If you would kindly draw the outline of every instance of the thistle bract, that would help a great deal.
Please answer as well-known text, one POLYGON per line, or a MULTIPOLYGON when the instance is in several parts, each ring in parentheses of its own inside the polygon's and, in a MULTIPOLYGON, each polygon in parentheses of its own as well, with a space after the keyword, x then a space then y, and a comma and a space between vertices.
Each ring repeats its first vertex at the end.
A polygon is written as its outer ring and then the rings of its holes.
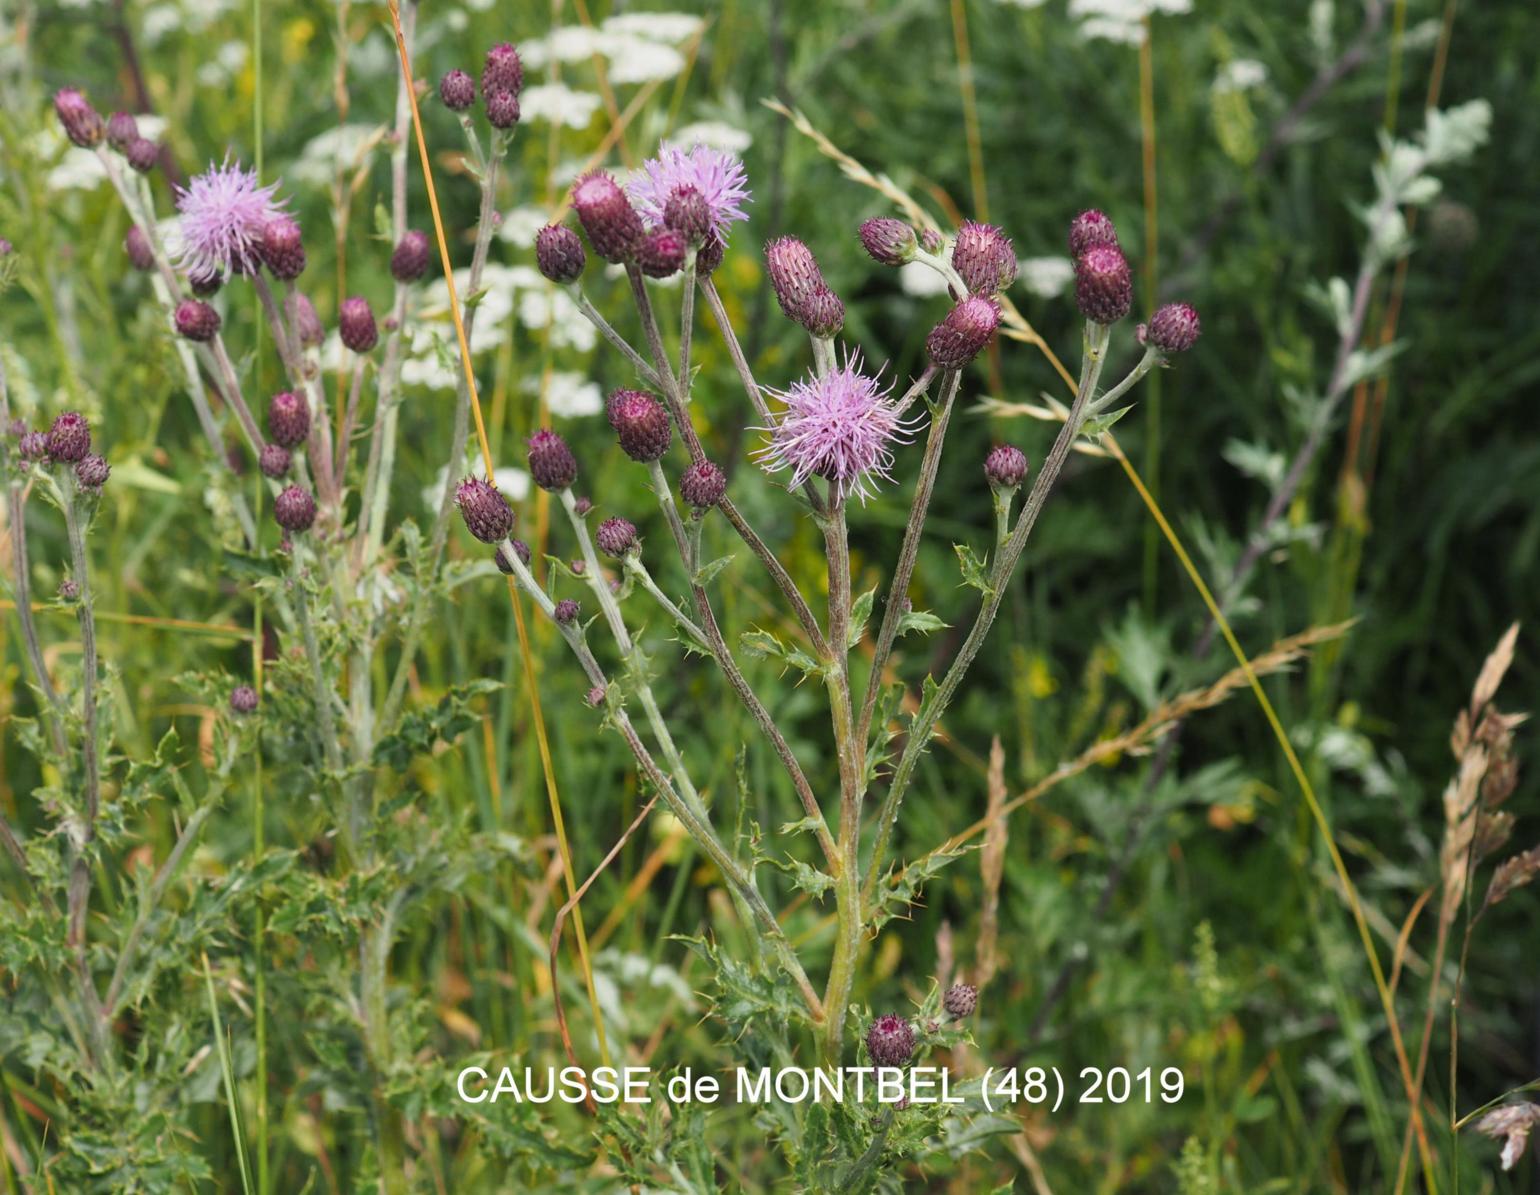
POLYGON ((105 135, 106 126, 100 115, 76 88, 63 88, 54 95, 54 105, 56 114, 69 140, 78 147, 91 148, 100 143, 105 135))
POLYGON ((366 298, 355 296, 344 300, 339 309, 338 320, 339 335, 342 342, 351 351, 361 354, 369 352, 378 342, 378 330, 373 312, 366 298))
POLYGON ((931 360, 943 369, 960 369, 970 363, 986 346, 998 327, 1000 316, 999 308, 993 300, 977 295, 972 295, 957 304, 927 337, 926 348, 931 360))
POLYGON ((687 239, 681 233, 665 228, 646 235, 638 246, 636 255, 637 263, 645 275, 655 278, 667 278, 678 272, 683 267, 688 247, 687 239))
POLYGON ((516 96, 522 88, 523 82, 522 62, 515 46, 509 42, 493 45, 487 52, 481 77, 481 86, 484 93, 500 90, 516 96))
POLYGON ((1071 223, 1068 240, 1071 258, 1077 258, 1094 246, 1103 245, 1118 246, 1118 239, 1115 227, 1111 219, 1099 210, 1089 209, 1078 214, 1071 223))
POLYGON ((110 467, 104 458, 96 453, 88 453, 77 462, 74 470, 78 485, 84 490, 95 493, 100 491, 110 477, 110 467))
POLYGON ((259 468, 263 475, 271 479, 280 479, 287 475, 291 467, 292 459, 290 450, 275 442, 269 442, 263 445, 259 457, 259 468))
POLYGON ((174 322, 177 332, 187 339, 197 342, 209 342, 220 331, 221 319, 213 307, 197 299, 184 299, 178 304, 174 314, 174 322))
POLYGON ((476 94, 475 82, 470 75, 460 69, 452 69, 442 77, 439 88, 440 100, 453 111, 464 111, 474 103, 476 94))
POLYGON ((580 611, 579 603, 572 599, 563 599, 555 603, 553 614, 555 621, 560 625, 567 625, 576 620, 580 611))
POLYGON ((895 267, 900 266, 914 259, 919 246, 914 229, 904 221, 892 218, 874 218, 861 223, 858 234, 863 246, 871 257, 880 264, 895 267))
POLYGON ((948 1014, 955 1019, 962 1019, 971 1015, 976 1010, 978 994, 977 988, 970 984, 959 982, 948 988, 943 997, 943 1006, 948 1014))
POLYGON ((636 527, 626 519, 618 517, 612 517, 601 522, 595 534, 595 541, 599 549, 607 555, 618 558, 622 557, 636 548, 638 543, 636 527))
POLYGON ((230 709, 235 714, 244 716, 253 713, 258 707, 258 696, 254 688, 248 685, 241 685, 232 690, 229 700, 230 709))
POLYGON ((984 471, 986 478, 991 486, 998 489, 1014 490, 1021 485, 1028 472, 1028 462, 1023 452, 1013 445, 1001 444, 992 449, 985 458, 984 471))
POLYGON ((269 434, 276 443, 284 448, 293 449, 305 441, 310 427, 310 414, 305 397, 292 392, 284 391, 273 395, 269 402, 267 413, 267 426, 269 434))
POLYGON ((430 245, 425 233, 414 229, 406 232, 393 251, 390 266, 393 278, 398 282, 407 283, 418 280, 426 274, 431 263, 430 245))
POLYGON ((287 215, 279 215, 266 224, 258 247, 261 260, 277 279, 284 281, 294 281, 303 271, 307 263, 300 229, 296 221, 287 215))

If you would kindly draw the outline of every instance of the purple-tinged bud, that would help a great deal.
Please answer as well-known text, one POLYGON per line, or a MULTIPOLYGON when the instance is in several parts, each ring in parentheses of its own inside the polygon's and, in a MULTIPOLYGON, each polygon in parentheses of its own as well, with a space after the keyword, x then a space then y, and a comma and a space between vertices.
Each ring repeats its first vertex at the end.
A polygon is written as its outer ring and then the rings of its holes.
POLYGON ((497 544, 509 536, 514 526, 514 511, 500 492, 491 482, 475 477, 469 477, 460 483, 456 491, 455 500, 467 528, 475 538, 486 543, 497 544))
POLYGON ((47 455, 52 461, 73 464, 84 459, 90 450, 90 428, 86 417, 75 411, 66 411, 55 417, 46 438, 47 455))
POLYGON ((489 123, 495 128, 505 130, 517 124, 521 115, 519 99, 514 92, 500 88, 485 90, 484 101, 489 123))
POLYGON ((655 278, 668 278, 683 268, 688 248, 684 235, 666 228, 649 234, 639 243, 636 254, 637 264, 645 275, 655 278))
POLYGON ((23 460, 30 461, 43 461, 48 455, 48 435, 40 431, 30 430, 21 435, 18 442, 18 453, 23 460))
POLYGON ((58 588, 58 596, 61 601, 72 602, 78 600, 80 593, 80 587, 78 582, 72 578, 64 578, 58 588))
POLYGON ((960 1020, 972 1015, 977 1005, 978 992, 976 987, 970 984, 959 982, 951 986, 943 995, 943 1007, 952 1018, 960 1020))
POLYGON ((973 294, 957 304, 927 337, 926 348, 932 362, 943 369, 961 369, 972 361, 986 346, 998 327, 1000 313, 995 301, 973 294))
POLYGON ((124 249, 133 268, 142 271, 148 271, 154 267, 155 263, 153 251, 150 242, 138 225, 131 225, 125 234, 124 249))
POLYGON ((88 453, 75 464, 75 475, 77 483, 82 489, 97 494, 106 483, 110 475, 110 467, 104 458, 96 453, 88 453))
POLYGON ((232 713, 243 716, 255 712, 258 707, 259 701, 258 696, 254 688, 248 685, 240 685, 232 690, 229 700, 229 706, 232 713))
POLYGON ((960 227, 951 253, 951 262, 970 292, 988 297, 1008 289, 1016 277, 1018 265, 1012 243, 999 228, 985 223, 966 221, 960 227))
POLYGON ((586 518, 593 508, 592 500, 586 496, 580 496, 574 499, 574 512, 581 518, 586 518))
POLYGON ((142 174, 148 174, 158 162, 160 153, 159 146, 151 140, 137 136, 124 151, 124 155, 131 168, 142 174))
POLYGON ((269 442, 263 445, 259 457, 259 468, 264 476, 276 480, 285 477, 290 471, 292 459, 289 449, 275 442, 269 442))
POLYGON ((431 263, 430 244, 425 232, 413 229, 406 232, 393 251, 390 267, 393 278, 398 282, 407 283, 416 281, 425 275, 431 263))
POLYGON ((258 249, 259 257, 276 278, 282 281, 294 281, 306 267, 306 257, 299 225, 291 216, 280 215, 266 223, 258 249))
POLYGON ((207 298, 217 293, 222 287, 225 281, 224 276, 218 269, 210 269, 194 273, 190 273, 187 278, 188 284, 194 295, 200 298, 207 298))
POLYGON ((554 620, 560 625, 566 626, 576 620, 580 611, 579 603, 572 599, 563 599, 555 603, 553 614, 554 620))
POLYGON ((908 1020, 894 1014, 885 1014, 874 1019, 866 1034, 866 1043, 870 1057, 877 1066, 899 1067, 907 1064, 912 1059, 916 1042, 916 1035, 913 1027, 908 1020))
POLYGON ((707 233, 698 249, 696 263, 697 276, 702 278, 711 276, 721 264, 725 255, 725 243, 714 230, 707 233))
POLYGON ((304 532, 312 526, 316 513, 315 501, 309 491, 297 485, 291 485, 280 492, 274 500, 274 516, 279 525, 286 531, 294 533, 304 532))
POLYGON ((558 491, 569 487, 577 476, 577 462, 570 448, 560 435, 548 429, 540 429, 528 440, 528 465, 531 476, 537 485, 549 491, 558 491))
POLYGON ((820 287, 827 288, 815 257, 805 243, 793 237, 783 237, 766 244, 767 270, 779 304, 786 317, 806 327, 808 302, 820 287))
POLYGON ((101 143, 106 133, 105 125, 101 116, 76 88, 63 88, 54 95, 55 111, 69 140, 78 147, 91 148, 101 143))
POLYGON ((523 84, 523 71, 520 56, 512 43, 499 43, 487 51, 481 78, 481 86, 484 93, 490 93, 496 90, 504 90, 516 96, 521 91, 523 84))
POLYGON ((439 90, 441 100, 449 109, 458 112, 468 109, 475 102, 476 88, 474 80, 465 71, 454 69, 446 73, 441 80, 439 90))
POLYGON ((1097 245, 1118 247, 1118 238, 1114 224, 1102 211, 1089 209, 1082 212, 1071 221, 1068 241, 1071 258, 1078 258, 1089 249, 1097 245))
POLYGON ((300 292, 296 291, 290 293, 290 318, 302 346, 314 348, 321 345, 325 339, 325 330, 312 303, 307 296, 300 292))
POLYGON ((921 231, 919 239, 921 247, 927 252, 934 254, 940 250, 944 244, 944 239, 937 229, 927 228, 921 231))
POLYGON ((667 410, 652 396, 641 391, 622 389, 613 393, 608 402, 608 418, 626 455, 636 461, 646 463, 660 459, 667 452, 672 440, 672 424, 667 410))
POLYGON ((1132 305, 1132 281, 1130 268, 1121 250, 1114 245, 1094 245, 1075 260, 1076 300, 1080 311, 1087 320, 1104 325, 1109 325, 1128 315, 1132 305))
POLYGON ((803 326, 815 337, 825 340, 830 339, 840 331, 843 325, 845 310, 843 302, 826 286, 818 286, 805 304, 803 326))
POLYGON ((1168 355, 1189 350, 1197 341, 1201 328, 1198 312, 1190 305, 1185 303, 1170 303, 1158 308, 1147 325, 1141 324, 1138 328, 1138 338, 1141 343, 1146 343, 1161 352, 1168 355))
POLYGON ((593 171, 581 177, 574 186, 572 194, 573 206, 595 252, 609 262, 623 262, 629 258, 644 235, 642 220, 624 191, 609 174, 602 171, 593 171))
POLYGON ((537 264, 543 276, 554 283, 565 284, 573 282, 580 278, 586 265, 586 254, 580 238, 570 229, 560 225, 551 225, 543 228, 536 234, 535 247, 537 264))
POLYGON ((220 331, 221 323, 218 313, 208 304, 196 299, 184 299, 177 306, 174 316, 175 330, 185 338, 198 342, 209 342, 220 331))
POLYGON ((681 475, 680 486, 681 496, 697 515, 717 505, 726 494, 726 479, 721 469, 712 462, 703 460, 692 465, 681 475))
POLYGON ((1004 444, 995 446, 987 455, 984 464, 984 473, 990 485, 996 489, 1014 490, 1021 485, 1029 469, 1028 462, 1023 452, 1013 445, 1004 444))
POLYGON ((859 237, 868 254, 878 263, 893 267, 901 266, 914 259, 918 248, 918 240, 912 227, 905 222, 894 218, 873 218, 861 223, 859 230, 859 237))
POLYGON ((339 309, 338 324, 340 338, 343 344, 355 353, 362 354, 369 352, 378 342, 378 331, 374 315, 366 298, 355 296, 344 300, 339 309))
POLYGON ((130 144, 139 137, 137 122, 132 114, 120 111, 115 113, 107 120, 106 135, 108 143, 119 152, 125 152, 130 144))
MULTIPOLYGON (((514 571, 512 564, 508 560, 503 546, 499 545, 494 551, 494 560, 499 571, 506 575, 512 575, 514 571)), ((522 540, 515 539, 511 541, 513 549, 520 562, 527 567, 532 557, 531 548, 522 540)))
POLYGON ((711 228, 710 210, 703 195, 696 187, 686 184, 675 187, 665 204, 663 214, 663 225, 683 236, 691 243, 699 244, 711 228))
POLYGON ((594 686, 589 689, 586 698, 587 702, 592 708, 597 708, 603 705, 606 699, 606 690, 600 686, 594 686))
POLYGON ((4 433, 8 438, 18 439, 27 433, 29 427, 24 420, 18 417, 11 420, 4 433))
POLYGON ((284 448, 293 449, 304 442, 310 430, 310 414, 306 399, 301 395, 283 390, 273 395, 269 402, 266 419, 269 434, 276 443, 284 448))
POLYGON ((595 541, 600 550, 610 557, 621 558, 638 548, 637 528, 625 518, 612 517, 601 522, 596 532, 595 541))
POLYGON ((586 570, 586 564, 584 560, 580 559, 574 559, 568 562, 568 567, 573 574, 577 576, 583 576, 586 570))

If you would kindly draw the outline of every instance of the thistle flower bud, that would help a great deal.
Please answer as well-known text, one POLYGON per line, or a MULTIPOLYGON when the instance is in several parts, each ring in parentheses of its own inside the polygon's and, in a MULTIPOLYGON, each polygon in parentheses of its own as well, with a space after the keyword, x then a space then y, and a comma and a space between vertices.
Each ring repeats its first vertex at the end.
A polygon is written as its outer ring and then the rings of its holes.
POLYGON ((568 562, 568 567, 573 574, 577 576, 584 576, 586 569, 586 564, 584 560, 580 559, 573 559, 568 562))
POLYGON ((927 228, 921 231, 919 238, 921 247, 927 252, 933 254, 939 251, 944 244, 944 239, 936 229, 927 228))
POLYGON ((976 1010, 978 993, 977 988, 970 984, 960 982, 951 986, 943 995, 943 1007, 953 1019, 963 1019, 971 1015, 976 1010))
POLYGON ((139 138, 139 132, 135 118, 129 113, 120 111, 115 113, 107 120, 106 137, 109 144, 121 153, 126 151, 133 141, 139 138))
POLYGON ((577 462, 570 448, 560 435, 548 429, 540 429, 528 440, 528 465, 531 476, 537 485, 549 491, 559 491, 570 486, 577 476, 577 462))
POLYGON ((918 249, 918 240, 912 227, 905 222, 894 218, 873 218, 861 223, 858 234, 862 244, 870 256, 880 264, 896 267, 913 260, 918 249))
POLYGON ((809 301, 820 287, 827 288, 815 257, 805 243, 793 237, 782 237, 767 244, 765 252, 768 273, 779 304, 786 317, 805 326, 809 301))
POLYGON ((620 559, 638 547, 637 528, 625 518, 613 517, 601 522, 596 532, 595 541, 599 549, 607 555, 620 559))
POLYGON ((825 340, 830 339, 840 331, 843 325, 845 310, 843 302, 826 286, 820 285, 809 297, 805 305, 804 319, 800 321, 812 336, 825 340))
POLYGON ((467 528, 475 538, 486 543, 497 544, 510 535, 514 525, 514 512, 503 495, 491 482, 475 477, 470 477, 461 482, 456 492, 455 500, 467 528))
POLYGON ((696 264, 697 276, 702 278, 711 276, 721 264, 725 255, 725 241, 713 230, 707 233, 698 249, 696 264))
POLYGON ((581 518, 586 518, 593 508, 592 500, 586 496, 579 496, 574 501, 574 512, 581 518))
POLYGON ((642 221, 625 192, 610 175, 602 171, 593 171, 581 177, 574 186, 572 194, 573 206, 595 252, 609 262, 623 262, 630 257, 644 234, 642 221))
POLYGON ((239 685, 232 690, 229 700, 229 706, 232 713, 242 716, 255 712, 258 707, 259 700, 256 691, 250 685, 239 685))
POLYGON ((593 708, 597 708, 605 703, 606 697, 606 690, 600 686, 593 686, 589 690, 586 696, 587 703, 593 708))
POLYGON ((496 90, 506 91, 515 96, 521 91, 523 83, 523 73, 521 60, 515 46, 510 43, 499 43, 487 51, 481 78, 482 91, 489 94, 496 90))
POLYGON ((984 223, 965 221, 959 229, 951 254, 951 262, 970 292, 988 297, 1006 290, 1015 279, 1018 266, 1012 243, 998 227, 984 223))
POLYGON ((276 279, 283 281, 294 281, 303 271, 307 263, 300 229, 296 221, 288 215, 280 215, 265 224, 257 253, 276 279))
POLYGON ((717 505, 725 495, 726 479, 721 469, 711 462, 703 460, 690 466, 681 477, 680 484, 681 496, 697 515, 717 505))
POLYGON ((542 275, 554 283, 565 284, 573 282, 580 278, 586 265, 586 254, 580 239, 572 230, 560 225, 552 225, 542 228, 536 235, 535 248, 537 264, 542 275))
POLYGON ((98 494, 110 476, 110 467, 104 458, 96 453, 88 453, 76 462, 74 471, 77 483, 82 490, 98 494))
POLYGON ((187 279, 189 287, 195 296, 202 298, 208 298, 217 293, 222 288, 225 276, 216 269, 212 269, 189 274, 187 279))
POLYGON ((78 89, 72 88, 63 88, 54 95, 54 103, 56 114, 69 140, 78 147, 91 148, 99 144, 104 138, 106 130, 102 117, 90 104, 78 89))
POLYGON ((414 282, 425 275, 431 264, 430 246, 426 233, 413 229, 406 232, 393 251, 390 267, 393 278, 400 283, 414 282))
POLYGON ((1027 474, 1029 467, 1025 454, 1014 445, 1002 444, 995 447, 987 454, 984 464, 984 473, 991 487, 998 489, 1013 490, 1020 486, 1027 474))
POLYGON ((621 389, 612 394, 608 403, 608 418, 626 455, 635 461, 646 463, 660 459, 670 447, 672 436, 672 424, 667 410, 652 396, 640 391, 621 389))
POLYGON ((450 110, 458 112, 468 109, 475 102, 476 88, 474 80, 465 71, 454 69, 446 73, 441 79, 439 90, 441 100, 450 110))
POLYGON ((133 268, 142 271, 147 271, 153 268, 155 263, 153 252, 150 242, 138 225, 130 225, 124 239, 124 249, 133 268))
POLYGON ((879 1066, 897 1067, 905 1065, 912 1059, 917 1035, 908 1020, 894 1014, 885 1014, 874 1019, 866 1034, 866 1044, 873 1063, 879 1066))
POLYGON ((72 602, 78 600, 80 593, 80 587, 78 582, 72 578, 64 578, 58 588, 58 596, 61 601, 72 602))
POLYGON ((300 292, 295 291, 290 294, 291 308, 290 317, 302 346, 314 348, 320 346, 325 341, 325 330, 312 303, 307 296, 300 292))
POLYGON ((155 167, 159 158, 159 146, 154 142, 142 137, 136 137, 123 152, 130 167, 140 174, 147 174, 155 167))
POLYGON ((665 203, 663 214, 663 223, 665 227, 679 233, 692 243, 699 244, 711 228, 711 213, 705 197, 695 186, 682 185, 675 188, 665 203))
POLYGON ((683 267, 688 247, 685 237, 676 231, 665 228, 646 235, 638 245, 636 253, 637 264, 646 276, 656 278, 667 278, 678 272, 683 267))
POLYGON ((274 500, 274 516, 279 525, 287 532, 298 533, 308 530, 313 524, 316 513, 315 501, 309 491, 297 485, 291 485, 279 493, 274 500))
POLYGON ((374 315, 366 298, 355 296, 344 300, 339 309, 338 324, 340 338, 343 344, 355 353, 362 354, 369 352, 378 342, 378 331, 374 315))
POLYGON ((48 437, 46 433, 34 430, 28 430, 19 437, 17 449, 20 456, 24 461, 43 461, 48 455, 48 437))
POLYGON ((305 441, 310 428, 310 414, 306 400, 302 395, 285 391, 274 394, 269 402, 266 420, 269 434, 278 445, 288 449, 293 449, 305 441))
POLYGON ((484 101, 489 123, 495 128, 505 130, 517 124, 521 115, 519 99, 514 92, 501 88, 487 89, 484 94, 484 101))
POLYGON ((90 449, 90 428, 87 419, 76 411, 64 411, 54 419, 46 438, 47 455, 52 461, 73 464, 85 458, 90 449))
POLYGON ((291 467, 292 459, 290 451, 278 443, 269 442, 263 445, 259 457, 259 468, 263 475, 271 479, 280 479, 287 475, 291 467))
POLYGON ((175 330, 185 338, 198 342, 209 342, 220 331, 221 323, 218 313, 208 304, 196 299, 184 299, 177 306, 174 316, 175 330))
POLYGON ((1100 244, 1093 246, 1075 260, 1077 306, 1086 319, 1102 325, 1110 325, 1128 314, 1132 304, 1132 283, 1130 267, 1120 249, 1114 245, 1100 244))
POLYGON ((1158 308, 1147 325, 1141 324, 1137 330, 1139 340, 1168 355, 1188 350, 1194 345, 1199 336, 1201 328, 1198 313, 1191 305, 1184 303, 1170 303, 1158 308))
MULTIPOLYGON (((498 545, 494 551, 494 560, 499 571, 506 575, 512 575, 514 571, 513 565, 507 558, 503 545, 498 545)), ((522 564, 528 566, 532 557, 531 548, 522 540, 515 539, 511 541, 514 552, 522 564)))
POLYGON ((1089 209, 1082 212, 1071 221, 1068 241, 1071 258, 1078 258, 1094 245, 1118 247, 1118 238, 1114 224, 1104 213, 1095 209, 1089 209))
POLYGON ((580 611, 579 603, 572 599, 563 599, 555 603, 553 617, 558 624, 565 626, 576 620, 580 611))
POLYGON ((972 295, 958 303, 928 335, 926 345, 929 357, 938 367, 956 370, 967 365, 982 351, 996 331, 1000 317, 999 309, 993 300, 977 295, 972 295))

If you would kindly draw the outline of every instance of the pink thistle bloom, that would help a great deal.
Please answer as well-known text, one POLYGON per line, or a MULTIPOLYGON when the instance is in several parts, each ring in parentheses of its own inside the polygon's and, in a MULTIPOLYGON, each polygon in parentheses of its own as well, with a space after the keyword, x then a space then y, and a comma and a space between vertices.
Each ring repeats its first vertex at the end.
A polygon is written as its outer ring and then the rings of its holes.
POLYGON ((676 192, 683 188, 693 188, 704 199, 708 230, 724 241, 731 223, 749 218, 741 205, 750 200, 746 174, 739 158, 730 152, 697 145, 687 151, 664 142, 657 156, 643 163, 643 173, 629 184, 630 197, 649 226, 662 226, 665 222, 665 208, 676 192))
POLYGON ((851 354, 843 366, 825 375, 794 383, 787 392, 771 391, 786 407, 769 429, 771 440, 755 456, 768 470, 792 470, 790 488, 798 488, 814 475, 828 479, 841 502, 853 494, 865 502, 879 482, 891 482, 892 444, 905 442, 913 424, 905 420, 889 396, 891 386, 883 387, 877 378, 861 373, 859 355, 851 354))
POLYGON ((183 242, 179 265, 194 275, 224 272, 252 273, 260 264, 258 249, 268 223, 280 214, 282 202, 275 200, 276 184, 261 187, 256 172, 247 170, 227 157, 224 163, 192 178, 187 187, 178 189, 177 199, 183 242))

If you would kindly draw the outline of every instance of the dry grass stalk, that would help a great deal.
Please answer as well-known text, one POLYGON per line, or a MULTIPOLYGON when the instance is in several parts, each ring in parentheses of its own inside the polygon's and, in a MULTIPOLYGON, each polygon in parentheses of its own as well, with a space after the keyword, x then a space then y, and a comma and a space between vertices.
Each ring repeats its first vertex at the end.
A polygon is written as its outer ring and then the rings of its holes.
POLYGON ((997 968, 999 894, 1003 875, 1005 852, 1008 839, 1008 819, 1000 814, 1008 796, 1004 776, 1005 755, 1000 737, 996 735, 992 740, 987 773, 987 798, 986 819, 989 823, 980 857, 981 878, 984 891, 977 951, 976 986, 983 987, 991 980, 997 968))

